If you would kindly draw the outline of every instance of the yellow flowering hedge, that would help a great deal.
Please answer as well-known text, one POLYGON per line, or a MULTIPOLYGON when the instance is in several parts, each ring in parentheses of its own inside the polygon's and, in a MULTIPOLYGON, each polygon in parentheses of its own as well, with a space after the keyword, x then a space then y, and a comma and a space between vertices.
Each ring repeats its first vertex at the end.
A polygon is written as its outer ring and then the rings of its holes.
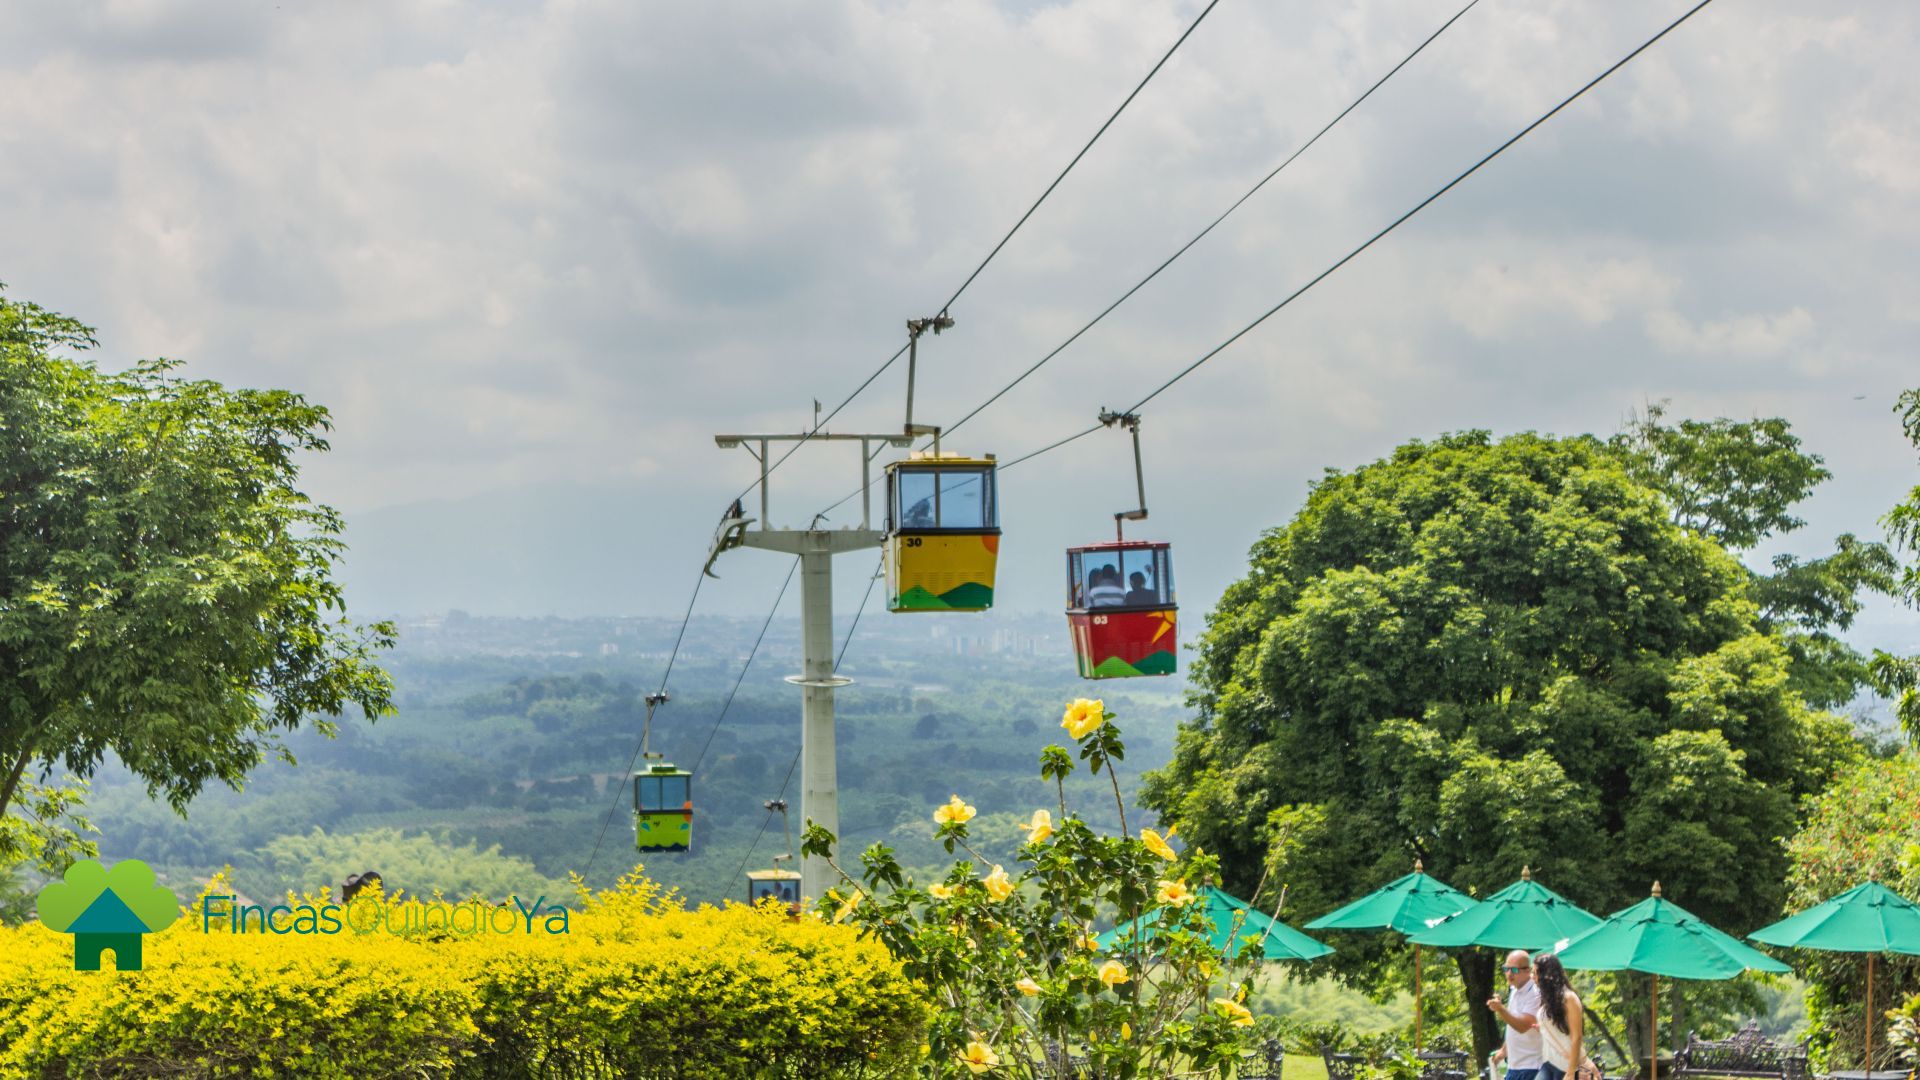
POLYGON ((567 934, 547 934, 538 915, 532 933, 451 934, 445 930, 308 935, 203 931, 198 905, 144 943, 144 971, 73 971, 73 937, 33 925, 0 929, 0 1078, 163 1076, 386 1077, 601 1076, 715 1078, 897 1075, 917 1057, 923 1020, 919 992, 878 943, 858 941, 851 928, 787 919, 783 910, 681 909, 641 878, 631 876, 614 891, 571 899, 567 934))

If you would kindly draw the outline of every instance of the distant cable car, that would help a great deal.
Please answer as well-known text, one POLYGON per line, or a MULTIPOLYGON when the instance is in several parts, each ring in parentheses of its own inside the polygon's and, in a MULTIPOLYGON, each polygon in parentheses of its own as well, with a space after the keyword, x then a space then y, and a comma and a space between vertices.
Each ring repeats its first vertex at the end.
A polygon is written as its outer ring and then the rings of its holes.
POLYGON ((797 917, 801 911, 802 904, 801 889, 802 875, 797 871, 779 868, 779 864, 793 860, 791 830, 787 813, 788 805, 784 799, 768 800, 764 805, 770 814, 776 811, 781 814, 787 841, 787 853, 773 858, 774 868, 748 871, 746 875, 748 882, 747 897, 749 905, 758 905, 762 900, 773 899, 787 906, 790 914, 797 917))
POLYGON ((694 812, 691 791, 692 773, 665 762, 657 762, 632 775, 637 850, 641 852, 685 852, 690 850, 694 812))
POLYGON ((992 455, 976 458, 936 452, 915 452, 907 459, 886 464, 888 510, 885 554, 889 611, 981 611, 992 606, 1000 534, 995 461, 992 455))
POLYGON ((757 906, 762 900, 772 899, 786 905, 792 914, 798 914, 801 906, 800 896, 801 874, 796 871, 782 869, 748 870, 748 904, 757 906))
POLYGON ((1123 522, 1147 518, 1137 415, 1102 412, 1099 419, 1108 426, 1119 424, 1132 432, 1140 508, 1114 514, 1117 540, 1071 548, 1067 552, 1067 612, 1079 676, 1089 679, 1171 675, 1177 670, 1177 606, 1175 599, 1170 543, 1124 539, 1123 522))

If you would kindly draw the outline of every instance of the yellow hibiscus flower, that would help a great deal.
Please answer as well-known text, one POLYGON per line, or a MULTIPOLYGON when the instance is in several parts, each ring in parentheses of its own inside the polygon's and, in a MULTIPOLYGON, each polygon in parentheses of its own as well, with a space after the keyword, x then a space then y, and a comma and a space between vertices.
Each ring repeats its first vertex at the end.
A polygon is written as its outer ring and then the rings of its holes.
POLYGON ((1029 833, 1028 842, 1034 844, 1042 843, 1052 835, 1054 831, 1051 822, 1050 813, 1044 809, 1039 809, 1034 812, 1030 822, 1019 826, 1021 830, 1029 833))
POLYGON ((935 810, 933 817, 936 823, 943 825, 950 823, 964 823, 972 819, 976 814, 976 808, 966 803, 955 793, 948 803, 935 810))
POLYGON ((1022 994, 1029 997, 1036 996, 1041 992, 1041 988, 1037 982, 1030 978, 1022 978, 1014 985, 1022 994))
MULTIPOLYGON (((1152 829, 1142 829, 1140 836, 1142 843, 1152 852, 1162 858, 1170 861, 1177 860, 1178 854, 1159 833, 1152 829)), ((1176 829, 1169 829, 1167 836, 1171 837, 1176 829)))
POLYGON ((939 883, 928 885, 927 891, 935 898, 942 900, 950 899, 955 893, 955 888, 939 883))
POLYGON ((1213 1004, 1223 1016, 1227 1018, 1233 1026, 1243 1027, 1254 1025, 1254 1018, 1250 1011, 1237 1002, 1229 998, 1213 999, 1213 1004))
POLYGON ((974 1074, 981 1074, 997 1067, 1000 1063, 1000 1059, 996 1052, 976 1035, 975 1039, 969 1042, 964 1053, 960 1055, 960 1060, 974 1074))
POLYGON ((1124 1042, 1132 1040, 1132 1030, 1129 1022, 1123 1021, 1120 1029, 1119 1036, 1120 1040, 1124 1042))
POLYGON ((983 880, 983 884, 991 897, 996 902, 1005 900, 1015 891, 1015 887, 1001 865, 996 864, 990 874, 983 880))
POLYGON ((863 894, 856 892, 842 900, 834 919, 836 923, 844 921, 858 906, 863 894))
POLYGON ((1099 699, 1083 699, 1077 699, 1066 709, 1061 726, 1076 740, 1081 739, 1096 730, 1104 723, 1105 713, 1103 701, 1099 699))
POLYGON ((1098 978, 1108 989, 1130 981, 1130 976, 1123 964, 1117 960, 1109 959, 1098 969, 1098 978))
POLYGON ((1161 903, 1175 907, 1182 907, 1198 899, 1198 895, 1189 888, 1184 880, 1178 881, 1161 880, 1158 884, 1156 897, 1161 903))

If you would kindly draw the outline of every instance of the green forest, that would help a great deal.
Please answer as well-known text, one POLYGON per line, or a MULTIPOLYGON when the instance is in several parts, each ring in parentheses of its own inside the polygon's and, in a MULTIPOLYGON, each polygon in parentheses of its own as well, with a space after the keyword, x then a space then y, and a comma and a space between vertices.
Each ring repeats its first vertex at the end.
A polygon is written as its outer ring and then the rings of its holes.
MULTIPOLYGON (((429 646, 403 634, 384 664, 395 677, 397 714, 374 723, 344 721, 335 739, 297 732, 286 740, 299 765, 270 760, 253 773, 242 792, 211 787, 178 815, 122 770, 105 769, 95 781, 85 812, 99 830, 102 858, 142 858, 182 890, 229 865, 237 888, 251 896, 340 885, 346 875, 377 870, 391 888, 489 896, 566 892, 568 874, 592 868, 588 882, 602 888, 636 862, 625 768, 637 745, 647 692, 658 682, 658 662, 460 653, 443 642, 458 634, 436 626, 429 646)), ((1070 656, 860 658, 856 650, 845 665, 857 681, 837 696, 842 831, 850 846, 884 839, 910 864, 932 868, 945 854, 933 838, 932 809, 957 792, 979 807, 976 836, 1010 864, 1021 837, 1015 824, 1054 796, 1035 772, 1039 751, 1056 738, 1062 703, 1083 690, 1072 677, 1070 656)), ((802 825, 796 776, 787 778, 799 744, 799 692, 779 679, 790 666, 762 655, 720 717, 743 663, 694 656, 676 666, 672 700, 658 709, 653 745, 670 762, 695 769, 695 850, 646 857, 647 874, 696 903, 744 897, 743 869, 763 868, 787 847, 780 819, 763 808, 786 789, 796 839, 802 825)), ((1168 756, 1180 712, 1177 682, 1111 693, 1106 701, 1128 727, 1128 779, 1168 756)), ((720 640, 752 641, 750 621, 700 618, 698 626, 720 640)), ((1113 816, 1112 800, 1083 775, 1082 812, 1096 822, 1113 816)), ((470 619, 464 627, 476 638, 513 633, 511 620, 470 619)), ((667 620, 629 620, 633 630, 671 638, 667 620)), ((592 635, 594 620, 574 625, 592 635)))

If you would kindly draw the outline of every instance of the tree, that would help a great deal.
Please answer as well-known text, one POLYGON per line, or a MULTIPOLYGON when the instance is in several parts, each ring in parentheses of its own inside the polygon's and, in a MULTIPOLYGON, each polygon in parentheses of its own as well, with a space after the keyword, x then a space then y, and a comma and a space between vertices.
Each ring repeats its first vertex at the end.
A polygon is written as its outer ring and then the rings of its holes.
MULTIPOLYGON (((1877 650, 1868 667, 1876 691, 1895 699, 1896 716, 1909 739, 1920 744, 1920 656, 1904 657, 1877 650)), ((1902 569, 1895 591, 1909 606, 1920 607, 1920 485, 1916 485, 1903 502, 1893 508, 1882 520, 1896 549, 1915 560, 1902 569)), ((1905 434, 1915 448, 1920 451, 1920 387, 1902 393, 1894 409, 1901 417, 1905 434)))
MULTIPOLYGON (((1920 759, 1910 752, 1889 759, 1868 761, 1848 771, 1813 802, 1804 827, 1791 841, 1788 910, 1798 912, 1871 879, 1907 897, 1920 892, 1920 759)), ((1867 1067, 1856 1063, 1863 1044, 1865 955, 1801 950, 1792 956, 1795 968, 1807 984, 1807 1006, 1816 1055, 1827 1069, 1867 1067)), ((1882 1012, 1920 992, 1920 958, 1890 954, 1879 957, 1875 996, 1882 1012)), ((1882 1035, 1876 1034, 1875 1047, 1886 1045, 1882 1035)))
MULTIPOLYGON (((1171 764, 1148 777, 1142 799, 1199 846, 1219 855, 1229 891, 1285 881, 1303 915, 1322 913, 1425 862, 1427 872, 1480 895, 1511 883, 1524 867, 1581 905, 1605 914, 1644 897, 1654 879, 1704 918, 1733 930, 1756 927, 1779 911, 1785 865, 1780 840, 1794 831, 1796 798, 1821 789, 1836 767, 1857 753, 1843 719, 1810 710, 1789 685, 1789 652, 1763 628, 1749 573, 1715 541, 1674 523, 1666 499, 1631 476, 1619 453, 1594 439, 1467 433, 1401 446, 1389 459, 1320 479, 1294 521, 1257 542, 1248 575, 1227 588, 1201 641, 1191 696, 1199 715, 1182 727, 1171 764)), ((1473 949, 1456 955, 1481 1056, 1494 1046, 1493 1018, 1480 1006, 1493 989, 1493 955, 1473 949)), ((1333 967, 1355 982, 1389 980, 1390 945, 1375 935, 1342 941, 1333 967)))
POLYGON ((211 779, 235 786, 270 752, 292 759, 276 736, 312 717, 315 728, 331 734, 331 717, 354 705, 371 719, 390 710, 392 684, 372 655, 394 641, 391 624, 351 625, 331 571, 342 550, 340 516, 296 489, 298 454, 327 450, 328 412, 287 391, 228 389, 212 381, 176 379, 174 361, 145 361, 114 375, 66 354, 95 346, 91 330, 71 319, 0 296, 0 672, 0 815, 15 802, 28 769, 64 769, 85 780, 110 752, 179 810, 211 779))
POLYGON ((384 828, 357 833, 330 834, 316 826, 309 834, 277 837, 256 854, 256 868, 236 873, 235 882, 254 896, 276 895, 284 891, 331 890, 351 874, 378 871, 388 894, 402 889, 420 898, 438 891, 453 901, 477 897, 500 903, 515 894, 529 904, 541 894, 554 899, 570 896, 566 884, 544 877, 528 859, 502 853, 497 843, 482 850, 474 840, 458 845, 449 835, 405 834, 400 829, 384 828))
MULTIPOLYGON (((1800 528, 1805 522, 1790 511, 1831 475, 1819 455, 1805 452, 1785 418, 1665 422, 1665 406, 1655 404, 1608 442, 1635 480, 1667 496, 1674 522, 1737 553, 1749 551, 1768 539, 1800 528)), ((1816 708, 1839 708, 1872 681, 1867 658, 1839 639, 1861 609, 1861 592, 1891 593, 1899 563, 1885 545, 1842 534, 1830 556, 1808 559, 1781 553, 1771 560, 1771 573, 1753 572, 1753 594, 1764 630, 1777 631, 1790 656, 1795 688, 1816 708)))

